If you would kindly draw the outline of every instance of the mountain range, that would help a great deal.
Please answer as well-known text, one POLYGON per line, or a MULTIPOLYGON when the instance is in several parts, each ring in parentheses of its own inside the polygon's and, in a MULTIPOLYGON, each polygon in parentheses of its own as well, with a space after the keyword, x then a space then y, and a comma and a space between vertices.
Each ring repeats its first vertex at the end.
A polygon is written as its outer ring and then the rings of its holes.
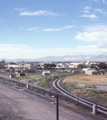
POLYGON ((100 62, 98 61, 106 62, 107 60, 107 55, 95 55, 97 56, 93 55, 72 55, 74 56, 70 55, 66 55, 64 56, 48 56, 40 58, 34 59, 20 59, 22 58, 18 59, 6 59, 4 60, 8 62, 11 61, 22 61, 20 62, 25 61, 37 61, 39 62, 42 61, 40 62, 45 61, 96 61, 100 62))

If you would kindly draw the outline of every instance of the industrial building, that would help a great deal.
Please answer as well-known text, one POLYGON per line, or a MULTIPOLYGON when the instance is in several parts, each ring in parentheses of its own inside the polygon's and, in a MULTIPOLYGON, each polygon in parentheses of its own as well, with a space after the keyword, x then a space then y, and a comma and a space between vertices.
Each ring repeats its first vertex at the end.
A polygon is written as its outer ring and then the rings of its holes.
POLYGON ((0 62, 0 69, 5 68, 5 61, 3 60, 1 61, 0 62))

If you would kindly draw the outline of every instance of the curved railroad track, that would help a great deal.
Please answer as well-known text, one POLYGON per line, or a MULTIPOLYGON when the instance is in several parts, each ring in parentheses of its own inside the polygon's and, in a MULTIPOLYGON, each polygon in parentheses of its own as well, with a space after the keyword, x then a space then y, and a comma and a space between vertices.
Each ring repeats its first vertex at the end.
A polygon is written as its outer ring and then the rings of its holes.
POLYGON ((63 78, 59 78, 61 79, 56 79, 55 82, 54 80, 52 84, 55 89, 61 93, 65 95, 69 98, 76 102, 79 102, 80 105, 85 106, 89 108, 93 108, 93 105, 97 106, 96 107, 96 111, 100 112, 98 113, 102 113, 106 115, 107 115, 107 108, 103 106, 97 104, 88 100, 84 99, 73 94, 64 89, 60 84, 61 81, 62 83, 63 78))

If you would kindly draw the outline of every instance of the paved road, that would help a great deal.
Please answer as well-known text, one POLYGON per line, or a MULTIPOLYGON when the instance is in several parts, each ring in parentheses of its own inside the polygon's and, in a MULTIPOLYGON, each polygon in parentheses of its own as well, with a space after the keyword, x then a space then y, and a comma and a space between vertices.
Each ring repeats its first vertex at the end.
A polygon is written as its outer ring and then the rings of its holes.
MULTIPOLYGON (((42 99, 37 96, 35 96, 25 92, 25 91, 17 89, 18 88, 7 86, 9 85, 0 84, 0 103, 1 101, 3 105, 4 104, 11 106, 12 110, 20 116, 22 116, 27 119, 34 120, 56 120, 56 112, 55 105, 54 105, 43 99, 42 99)), ((91 119, 74 112, 66 109, 62 107, 60 107, 60 116, 59 120, 91 120, 91 119)))

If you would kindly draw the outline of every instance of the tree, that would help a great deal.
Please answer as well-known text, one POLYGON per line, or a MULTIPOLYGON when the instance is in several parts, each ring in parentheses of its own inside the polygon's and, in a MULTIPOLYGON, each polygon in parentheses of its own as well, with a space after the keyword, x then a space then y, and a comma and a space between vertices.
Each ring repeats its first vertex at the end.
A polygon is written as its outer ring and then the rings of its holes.
POLYGON ((98 65, 94 64, 91 64, 90 68, 96 68, 94 69, 98 68, 96 66, 98 65))
POLYGON ((17 63, 11 62, 9 63, 13 65, 17 63))
POLYGON ((104 69, 107 68, 107 64, 106 64, 103 62, 102 62, 98 64, 98 66, 100 69, 104 69))
POLYGON ((87 68, 87 66, 83 64, 79 64, 77 67, 83 68, 87 68))
POLYGON ((54 68, 57 66, 55 64, 51 64, 51 67, 54 68))
POLYGON ((44 64, 44 69, 48 69, 51 70, 55 68, 57 66, 54 64, 44 64))

